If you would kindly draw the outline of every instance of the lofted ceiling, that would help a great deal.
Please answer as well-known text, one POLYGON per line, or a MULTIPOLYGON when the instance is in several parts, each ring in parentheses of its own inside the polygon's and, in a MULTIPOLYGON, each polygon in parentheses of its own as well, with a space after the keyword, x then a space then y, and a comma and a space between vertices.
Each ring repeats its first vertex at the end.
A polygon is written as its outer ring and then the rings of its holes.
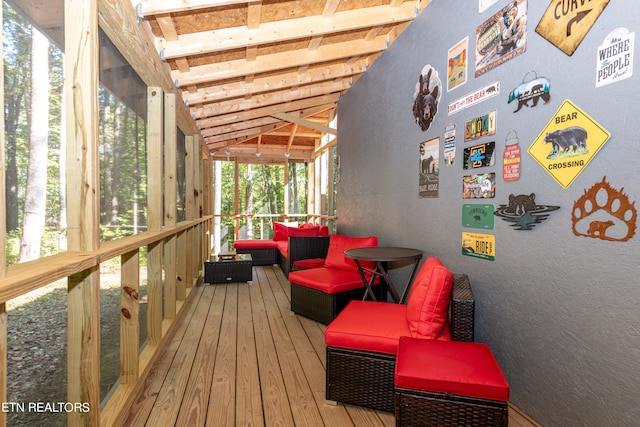
POLYGON ((286 158, 293 160, 309 160, 326 145, 336 143, 335 117, 337 101, 430 1, 371 0, 132 0, 138 16, 151 32, 161 59, 167 63, 207 147, 215 159, 232 158, 248 162, 281 162, 286 158))

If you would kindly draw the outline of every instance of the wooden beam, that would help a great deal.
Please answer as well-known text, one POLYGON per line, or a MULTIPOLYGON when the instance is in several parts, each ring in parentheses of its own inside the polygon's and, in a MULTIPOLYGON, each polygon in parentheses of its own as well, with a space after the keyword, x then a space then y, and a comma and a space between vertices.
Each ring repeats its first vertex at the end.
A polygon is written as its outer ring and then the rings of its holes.
MULTIPOLYGON (((229 124, 271 115, 278 112, 287 112, 324 105, 331 103, 335 104, 338 99, 338 93, 334 93, 305 99, 299 99, 284 103, 260 108, 256 108, 250 111, 235 112, 210 118, 206 117, 198 121, 202 129, 213 126, 229 124)), ((194 115, 200 111, 194 110, 194 115)))
POLYGON ((214 102, 230 98, 238 98, 249 94, 253 95, 276 90, 284 90, 298 85, 317 84, 324 81, 354 76, 364 73, 367 68, 367 61, 363 59, 350 64, 342 63, 312 68, 303 73, 295 71, 282 73, 274 76, 255 77, 250 84, 245 81, 231 82, 226 82, 222 85, 199 87, 197 92, 183 92, 185 101, 192 106, 203 103, 214 102))
MULTIPOLYGON (((164 111, 164 197, 164 226, 173 227, 177 222, 177 194, 176 190, 177 160, 177 128, 175 94, 165 94, 164 111)), ((163 263, 165 274, 163 291, 164 319, 174 319, 177 312, 176 300, 177 272, 176 266, 177 246, 177 237, 173 235, 164 240, 163 263)))
POLYGON ((225 79, 241 77, 250 74, 264 73, 289 68, 302 66, 308 64, 327 62, 384 51, 387 47, 387 41, 386 36, 379 36, 370 41, 356 40, 335 43, 321 46, 316 51, 310 52, 307 48, 259 56, 256 60, 250 62, 245 59, 233 60, 191 67, 189 72, 182 73, 178 70, 172 71, 172 76, 181 87, 193 84, 206 83, 225 79))
POLYGON ((290 122, 314 129, 316 129, 322 132, 337 135, 337 130, 333 128, 326 126, 321 125, 311 121, 292 115, 284 113, 276 113, 271 116, 290 122))
POLYGON ((336 13, 328 18, 319 15, 268 22, 264 22, 250 31, 244 26, 226 28, 221 30, 197 32, 179 35, 177 40, 161 39, 157 40, 157 49, 163 52, 162 56, 166 59, 171 59, 194 55, 198 55, 234 49, 243 49, 249 46, 256 46, 286 41, 326 35, 411 21, 416 17, 415 9, 418 1, 407 1, 398 7, 384 5, 348 10, 336 13))
POLYGON ((343 79, 336 82, 321 83, 316 85, 310 85, 302 87, 296 90, 279 91, 272 93, 257 95, 248 100, 241 100, 233 99, 212 104, 208 104, 200 108, 193 108, 192 113, 195 118, 209 117, 254 109, 298 100, 320 96, 333 93, 339 93, 347 90, 351 87, 351 83, 349 79, 343 79))
MULTIPOLYGON (((96 251, 100 245, 100 187, 98 145, 98 63, 99 53, 98 30, 98 0, 65 0, 65 54, 64 59, 65 79, 64 92, 66 112, 67 163, 67 227, 68 251, 96 251)), ((98 426, 100 415, 100 273, 98 265, 68 277, 67 342, 67 402, 86 402, 91 410, 87 412, 73 411, 68 414, 68 425, 98 426)))
POLYGON ((141 8, 140 12, 142 16, 154 15, 162 13, 167 13, 218 7, 234 5, 241 5, 251 3, 261 2, 261 0, 190 0, 186 1, 166 0, 133 0, 134 4, 141 3, 141 8))

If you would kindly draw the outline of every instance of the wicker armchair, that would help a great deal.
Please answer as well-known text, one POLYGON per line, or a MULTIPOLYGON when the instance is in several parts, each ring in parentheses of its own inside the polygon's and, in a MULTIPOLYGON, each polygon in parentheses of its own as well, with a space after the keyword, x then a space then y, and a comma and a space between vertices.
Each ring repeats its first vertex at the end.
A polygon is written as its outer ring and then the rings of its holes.
MULTIPOLYGON (((396 355, 328 346, 326 361, 326 396, 327 400, 367 407, 388 412, 394 412, 394 374, 396 355)), ((474 314, 475 302, 467 274, 455 274, 453 283, 452 298, 450 305, 450 317, 451 339, 457 341, 474 341, 474 314)))
POLYGON ((288 238, 288 258, 284 257, 281 252, 278 252, 279 262, 281 269, 287 278, 293 269, 293 262, 300 260, 314 258, 325 258, 327 254, 329 246, 330 238, 329 236, 319 236, 307 237, 297 236, 288 238))

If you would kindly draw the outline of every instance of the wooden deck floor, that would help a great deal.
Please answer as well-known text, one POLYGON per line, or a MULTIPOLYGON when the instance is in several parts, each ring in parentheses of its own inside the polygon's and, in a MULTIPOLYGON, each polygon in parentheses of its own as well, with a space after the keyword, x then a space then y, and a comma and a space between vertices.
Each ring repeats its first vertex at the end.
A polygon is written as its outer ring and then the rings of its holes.
MULTIPOLYGON (((254 267, 253 282, 200 286, 194 289, 185 311, 176 325, 175 333, 151 371, 144 388, 137 396, 122 425, 127 426, 350 426, 392 426, 396 424, 393 414, 378 412, 354 406, 328 403, 325 399, 325 362, 324 325, 296 315, 290 311, 289 284, 278 267, 254 267)), ((510 426, 535 426, 510 407, 510 426)))

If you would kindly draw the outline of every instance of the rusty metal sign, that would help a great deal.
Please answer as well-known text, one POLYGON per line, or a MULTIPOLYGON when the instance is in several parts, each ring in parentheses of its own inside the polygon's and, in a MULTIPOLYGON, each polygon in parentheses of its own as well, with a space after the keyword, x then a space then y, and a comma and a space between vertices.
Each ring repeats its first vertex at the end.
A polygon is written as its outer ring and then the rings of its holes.
POLYGON ((553 0, 542 17, 536 28, 536 32, 546 39, 569 56, 573 54, 593 25, 609 2, 609 0, 553 0))

